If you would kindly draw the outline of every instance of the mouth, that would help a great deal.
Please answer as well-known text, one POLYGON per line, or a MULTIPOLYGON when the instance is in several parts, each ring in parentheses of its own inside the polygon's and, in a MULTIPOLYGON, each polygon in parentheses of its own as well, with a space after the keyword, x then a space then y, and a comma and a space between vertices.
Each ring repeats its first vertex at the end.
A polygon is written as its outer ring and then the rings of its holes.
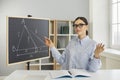
POLYGON ((81 30, 76 30, 76 34, 77 33, 81 32, 81 30))
POLYGON ((78 35, 82 33, 81 30, 77 30, 76 33, 77 35, 78 33, 78 35))

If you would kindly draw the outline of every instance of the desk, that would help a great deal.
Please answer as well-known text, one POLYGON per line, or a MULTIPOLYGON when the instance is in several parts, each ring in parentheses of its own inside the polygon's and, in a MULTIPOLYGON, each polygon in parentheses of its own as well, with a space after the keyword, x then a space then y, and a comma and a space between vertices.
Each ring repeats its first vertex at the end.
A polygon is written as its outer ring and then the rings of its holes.
MULTIPOLYGON (((5 80, 29 80, 24 78, 29 75, 39 76, 41 78, 38 80, 44 80, 43 78, 43 76, 47 76, 47 78, 45 80, 56 80, 54 79, 50 79, 50 75, 49 72, 51 71, 55 71, 53 70, 40 70, 42 71, 36 70, 28 70, 30 71, 26 70, 17 70, 4 79, 5 80)), ((88 78, 75 79, 71 78, 73 79, 56 79, 58 80, 120 80, 120 70, 98 70, 98 71, 94 73, 90 73, 92 76, 88 78)), ((33 79, 28 79, 31 80, 33 79)))

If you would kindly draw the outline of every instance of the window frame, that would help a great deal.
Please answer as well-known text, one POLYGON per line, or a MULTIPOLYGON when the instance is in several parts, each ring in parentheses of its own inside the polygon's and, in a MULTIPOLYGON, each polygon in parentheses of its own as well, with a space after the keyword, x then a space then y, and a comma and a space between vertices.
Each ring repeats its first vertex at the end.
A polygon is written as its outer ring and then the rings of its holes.
MULTIPOLYGON (((111 48, 115 49, 120 50, 120 45, 116 45, 111 42, 113 42, 112 39, 113 36, 111 35, 113 34, 112 29, 112 24, 113 26, 112 21, 112 4, 113 6, 112 0, 110 0, 110 48, 111 48)), ((119 25, 119 23, 115 23, 118 25, 119 25)), ((117 1, 116 3, 118 4, 118 0, 117 1)), ((117 7, 118 9, 118 6, 117 7)), ((117 16, 118 16, 118 15, 117 14, 117 16)))

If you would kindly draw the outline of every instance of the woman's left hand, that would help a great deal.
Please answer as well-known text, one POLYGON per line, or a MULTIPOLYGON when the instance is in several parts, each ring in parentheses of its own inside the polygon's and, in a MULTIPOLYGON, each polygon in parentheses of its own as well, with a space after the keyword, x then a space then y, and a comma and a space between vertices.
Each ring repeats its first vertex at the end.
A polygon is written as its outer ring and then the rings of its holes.
POLYGON ((104 45, 101 43, 99 43, 99 45, 98 43, 94 52, 94 57, 96 58, 100 58, 100 53, 104 51, 104 45))

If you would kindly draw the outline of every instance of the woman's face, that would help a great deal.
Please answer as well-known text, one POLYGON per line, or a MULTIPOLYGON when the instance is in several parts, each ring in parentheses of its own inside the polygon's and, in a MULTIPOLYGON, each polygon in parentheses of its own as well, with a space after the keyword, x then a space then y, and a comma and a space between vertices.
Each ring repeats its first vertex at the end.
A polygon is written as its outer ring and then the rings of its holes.
POLYGON ((74 26, 76 34, 78 34, 80 36, 86 35, 86 31, 88 28, 86 24, 80 19, 76 20, 73 26, 74 26))

